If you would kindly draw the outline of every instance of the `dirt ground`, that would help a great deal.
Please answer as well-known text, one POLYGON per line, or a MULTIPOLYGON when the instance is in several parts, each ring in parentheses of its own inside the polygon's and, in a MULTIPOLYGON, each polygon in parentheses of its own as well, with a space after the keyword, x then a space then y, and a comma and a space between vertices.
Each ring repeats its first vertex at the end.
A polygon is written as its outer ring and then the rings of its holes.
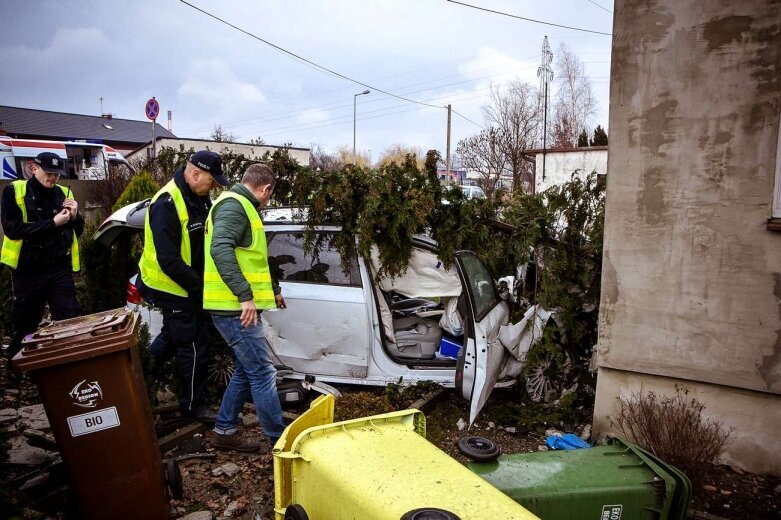
MULTIPOLYGON (((208 441, 210 432, 193 438, 176 450, 166 453, 163 457, 172 457, 184 453, 205 453, 207 458, 193 458, 179 462, 185 494, 182 499, 172 501, 172 518, 180 518, 192 512, 210 510, 218 517, 252 520, 273 518, 273 465, 268 444, 264 453, 248 454, 214 451, 208 441)), ((427 439, 464 464, 468 460, 458 452, 457 443, 462 436, 477 435, 489 438, 500 445, 504 453, 531 452, 544 444, 546 426, 577 431, 584 425, 581 419, 589 416, 588 408, 567 416, 567 420, 577 422, 579 426, 562 420, 548 425, 539 417, 531 415, 517 406, 518 393, 510 390, 495 392, 476 424, 469 430, 459 428, 468 418, 468 405, 451 391, 444 391, 438 401, 426 413, 427 439)), ((781 495, 774 492, 781 479, 765 476, 748 474, 725 466, 714 466, 711 473, 695 488, 691 508, 722 518, 740 520, 781 519, 781 495)), ((6 496, 0 491, 0 518, 78 518, 78 514, 69 511, 66 498, 67 484, 53 475, 49 487, 32 494, 18 490, 30 468, 1 463, 0 468, 0 490, 6 489, 6 496), (23 514, 15 516, 9 513, 15 509, 23 514), (13 507, 2 503, 6 499, 13 507)), ((345 394, 336 404, 337 420, 370 415, 407 407, 418 399, 437 390, 430 387, 406 392, 398 388, 380 389, 345 389, 345 394)), ((26 377, 19 386, 5 378, 5 366, 0 366, 0 410, 38 403, 37 391, 26 377)), ((243 435, 262 436, 249 413, 243 435)), ((162 414, 158 419, 164 422, 167 418, 162 414)))

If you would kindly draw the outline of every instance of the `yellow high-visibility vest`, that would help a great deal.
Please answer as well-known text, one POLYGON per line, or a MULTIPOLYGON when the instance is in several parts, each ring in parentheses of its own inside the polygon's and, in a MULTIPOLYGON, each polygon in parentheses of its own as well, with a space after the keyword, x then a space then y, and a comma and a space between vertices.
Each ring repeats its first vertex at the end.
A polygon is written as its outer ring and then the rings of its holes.
MULTIPOLYGON (((4 235, 2 249, 0 253, 0 263, 7 265, 12 268, 17 268, 24 239, 13 240, 4 235)), ((22 213, 22 219, 24 223, 28 222, 26 206, 24 201, 26 194, 28 181, 24 180, 18 180, 11 183, 14 189, 15 200, 22 213)), ((71 265, 74 272, 80 271, 80 260, 78 238, 75 232, 73 232, 71 248, 71 265)), ((67 198, 70 192, 70 188, 57 184, 57 186, 67 198)))
POLYGON ((183 196, 173 178, 154 195, 147 210, 144 229, 144 245, 139 264, 141 279, 146 286, 159 291, 183 297, 188 297, 187 291, 179 285, 164 272, 160 266, 157 257, 152 230, 150 224, 151 205, 163 194, 170 194, 181 226, 181 243, 180 250, 183 261, 188 266, 192 266, 190 241, 188 228, 189 216, 183 196))
POLYGON ((210 211, 205 225, 205 260, 203 306, 207 310, 240 311, 242 306, 237 297, 223 280, 218 271, 211 253, 211 246, 213 234, 213 214, 222 201, 232 198, 240 202, 248 217, 252 233, 252 240, 248 247, 237 247, 235 251, 240 270, 251 287, 256 308, 265 309, 276 307, 267 254, 267 245, 262 221, 257 211, 246 197, 230 191, 226 191, 221 194, 210 211))

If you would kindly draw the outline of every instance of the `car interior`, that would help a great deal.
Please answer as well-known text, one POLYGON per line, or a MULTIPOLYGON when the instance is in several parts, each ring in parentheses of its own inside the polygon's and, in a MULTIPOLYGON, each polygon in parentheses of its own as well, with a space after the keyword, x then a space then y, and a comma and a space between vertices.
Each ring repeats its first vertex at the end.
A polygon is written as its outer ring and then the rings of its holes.
POLYGON ((402 276, 393 278, 380 276, 375 248, 370 262, 373 285, 382 326, 383 344, 390 357, 400 363, 420 366, 441 365, 454 365, 463 342, 463 294, 460 280, 454 269, 446 270, 434 252, 417 248, 413 250, 409 269, 402 276))

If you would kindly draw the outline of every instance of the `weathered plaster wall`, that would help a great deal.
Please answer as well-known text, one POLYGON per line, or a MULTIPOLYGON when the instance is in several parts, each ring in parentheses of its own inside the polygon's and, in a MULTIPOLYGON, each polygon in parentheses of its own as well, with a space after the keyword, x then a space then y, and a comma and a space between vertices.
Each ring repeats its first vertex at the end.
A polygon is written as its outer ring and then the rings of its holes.
MULTIPOLYGON (((766 231, 774 190, 781 90, 781 3, 777 0, 716 0, 681 2, 677 0, 618 0, 615 5, 610 112, 610 146, 598 359, 601 375, 607 368, 685 380, 720 385, 728 392, 751 390, 769 395, 775 403, 775 431, 754 431, 752 446, 775 445, 774 461, 743 461, 754 468, 771 467, 778 472, 781 449, 777 436, 781 424, 781 234, 766 231)), ((722 414, 741 428, 768 415, 766 399, 756 399, 757 406, 747 406, 753 399, 745 398, 741 407, 722 414)), ((601 414, 616 389, 600 378, 597 398, 601 414)), ((594 417, 604 429, 604 419, 594 417)))
POLYGON ((689 381, 611 369, 601 368, 599 376, 600 390, 595 407, 595 424, 602 432, 607 430, 606 417, 614 412, 616 397, 627 396, 640 391, 647 392, 652 391, 659 395, 675 395, 675 385, 682 385, 689 390, 687 397, 696 399, 705 405, 707 416, 735 427, 721 458, 723 463, 732 464, 760 473, 781 474, 781 460, 778 455, 777 433, 781 427, 779 414, 772 411, 779 411, 779 398, 773 394, 737 389, 733 387, 703 383, 693 384, 689 381))
POLYGON ((543 154, 539 153, 535 155, 536 192, 540 192, 554 185, 560 185, 566 183, 572 178, 573 172, 577 172, 577 176, 582 178, 594 171, 600 174, 607 174, 608 149, 599 149, 593 150, 586 148, 578 151, 564 151, 560 152, 550 151, 545 154, 545 180, 542 179, 542 168, 543 154))

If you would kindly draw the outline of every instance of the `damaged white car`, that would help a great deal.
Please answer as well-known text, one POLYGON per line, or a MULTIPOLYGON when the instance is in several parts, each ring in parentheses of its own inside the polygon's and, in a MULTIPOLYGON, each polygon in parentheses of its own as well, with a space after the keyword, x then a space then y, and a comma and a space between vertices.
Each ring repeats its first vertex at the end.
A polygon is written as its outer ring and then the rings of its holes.
MULTIPOLYGON (((376 246, 370 258, 355 256, 347 259, 348 271, 343 272, 340 252, 327 246, 340 227, 324 226, 317 229, 324 245, 316 256, 306 254, 304 248, 305 226, 294 219, 291 210, 271 209, 263 212, 270 266, 282 289, 288 308, 263 311, 262 317, 267 338, 279 363, 291 369, 286 378, 330 383, 382 385, 402 380, 406 383, 427 380, 455 388, 471 403, 470 424, 474 420, 496 384, 513 384, 522 370, 526 353, 540 334, 549 315, 532 307, 520 323, 508 326, 509 306, 499 295, 491 272, 473 252, 459 251, 449 270, 437 256, 435 241, 425 237, 416 237, 407 273, 395 278, 381 277, 376 246)), ((99 227, 94 238, 108 245, 126 230, 141 231, 149 200, 119 209, 99 227)), ((152 321, 154 334, 156 318, 147 309, 145 318, 152 321)))

